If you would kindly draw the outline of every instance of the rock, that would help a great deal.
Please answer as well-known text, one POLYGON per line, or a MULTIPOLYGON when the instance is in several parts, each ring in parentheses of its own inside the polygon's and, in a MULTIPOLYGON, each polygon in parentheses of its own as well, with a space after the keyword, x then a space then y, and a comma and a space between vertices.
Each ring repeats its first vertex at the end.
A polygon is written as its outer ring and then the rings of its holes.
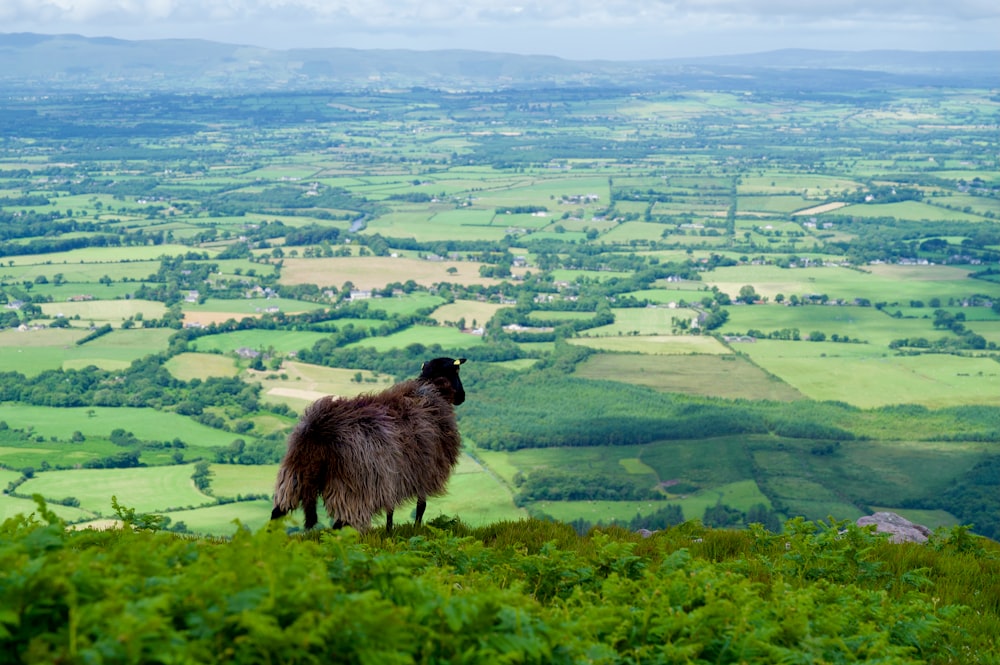
POLYGON ((859 518, 856 523, 859 526, 875 525, 877 532, 890 534, 889 541, 895 543, 912 542, 925 543, 933 532, 923 525, 915 524, 893 512, 877 512, 872 515, 859 518))

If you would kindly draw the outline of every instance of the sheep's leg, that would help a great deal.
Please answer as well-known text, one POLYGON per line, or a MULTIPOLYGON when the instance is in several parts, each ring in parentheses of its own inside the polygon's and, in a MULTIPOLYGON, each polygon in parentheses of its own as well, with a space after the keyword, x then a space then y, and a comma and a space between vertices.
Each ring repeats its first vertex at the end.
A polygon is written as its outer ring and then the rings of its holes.
POLYGON ((304 504, 305 522, 304 526, 306 530, 312 529, 318 522, 317 505, 317 497, 314 496, 310 499, 305 500, 304 504))
POLYGON ((346 526, 346 523, 341 519, 337 519, 334 523, 332 528, 336 530, 340 530, 346 526))
POLYGON ((271 520, 279 519, 280 518, 287 514, 287 511, 283 510, 276 506, 272 509, 271 520))
POLYGON ((418 497, 416 508, 415 525, 420 525, 426 508, 426 499, 422 497, 418 497))
POLYGON ((386 511, 386 528, 387 534, 391 534, 393 526, 393 510, 390 509, 386 511))

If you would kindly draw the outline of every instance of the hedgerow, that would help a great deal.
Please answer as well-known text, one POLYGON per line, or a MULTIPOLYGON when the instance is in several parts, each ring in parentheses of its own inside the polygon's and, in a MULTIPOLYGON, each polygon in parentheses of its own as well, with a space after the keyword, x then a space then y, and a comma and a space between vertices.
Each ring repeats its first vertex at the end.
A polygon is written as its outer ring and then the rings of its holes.
POLYGON ((288 535, 283 525, 272 524, 254 533, 238 525, 230 539, 192 538, 156 530, 157 522, 123 508, 124 527, 105 531, 70 531, 40 501, 37 516, 10 518, 0 528, 0 663, 652 663, 948 663, 996 663, 997 600, 966 594, 975 606, 963 604, 956 580, 978 575, 977 592, 996 584, 1000 569, 995 553, 963 531, 946 534, 928 546, 892 545, 868 531, 843 522, 819 525, 797 519, 779 536, 758 528, 740 532, 707 529, 690 522, 643 539, 623 530, 596 530, 581 538, 566 525, 535 520, 496 524, 472 531, 456 521, 420 528, 400 525, 391 538, 376 530, 363 537, 353 530, 288 535))

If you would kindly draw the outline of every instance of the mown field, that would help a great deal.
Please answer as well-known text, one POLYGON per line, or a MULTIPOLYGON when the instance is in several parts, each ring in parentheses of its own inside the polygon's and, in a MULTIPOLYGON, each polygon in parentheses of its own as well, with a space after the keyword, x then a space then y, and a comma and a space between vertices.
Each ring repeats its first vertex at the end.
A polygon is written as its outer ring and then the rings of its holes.
POLYGON ((142 439, 165 441, 180 438, 191 444, 208 447, 226 445, 231 441, 233 435, 198 423, 182 415, 146 408, 94 407, 74 407, 68 408, 38 407, 7 403, 0 405, 0 418, 14 428, 30 429, 38 435, 68 440, 76 430, 88 436, 106 435, 113 428, 121 428, 132 432, 142 439))

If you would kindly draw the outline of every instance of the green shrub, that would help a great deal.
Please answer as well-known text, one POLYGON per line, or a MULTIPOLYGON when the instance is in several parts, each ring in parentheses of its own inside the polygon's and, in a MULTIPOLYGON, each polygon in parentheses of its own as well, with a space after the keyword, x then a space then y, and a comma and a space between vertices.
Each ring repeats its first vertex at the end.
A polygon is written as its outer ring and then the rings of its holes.
POLYGON ((690 521, 644 539, 623 529, 594 530, 580 538, 565 524, 536 521, 508 522, 473 530, 452 519, 424 527, 399 526, 391 538, 376 530, 363 536, 350 529, 291 536, 274 524, 254 533, 238 525, 231 539, 198 539, 134 524, 109 531, 70 531, 39 501, 39 518, 18 516, 0 525, 0 653, 4 662, 41 663, 609 663, 874 662, 893 663, 996 662, 997 605, 984 606, 973 592, 996 585, 1000 572, 995 546, 981 543, 978 553, 968 552, 969 532, 937 539, 933 547, 921 546, 919 565, 908 565, 898 554, 915 552, 850 524, 792 521, 781 536, 756 528, 745 531, 710 530, 690 521), (944 598, 945 580, 960 573, 948 564, 956 557, 981 576, 960 598, 944 598))

